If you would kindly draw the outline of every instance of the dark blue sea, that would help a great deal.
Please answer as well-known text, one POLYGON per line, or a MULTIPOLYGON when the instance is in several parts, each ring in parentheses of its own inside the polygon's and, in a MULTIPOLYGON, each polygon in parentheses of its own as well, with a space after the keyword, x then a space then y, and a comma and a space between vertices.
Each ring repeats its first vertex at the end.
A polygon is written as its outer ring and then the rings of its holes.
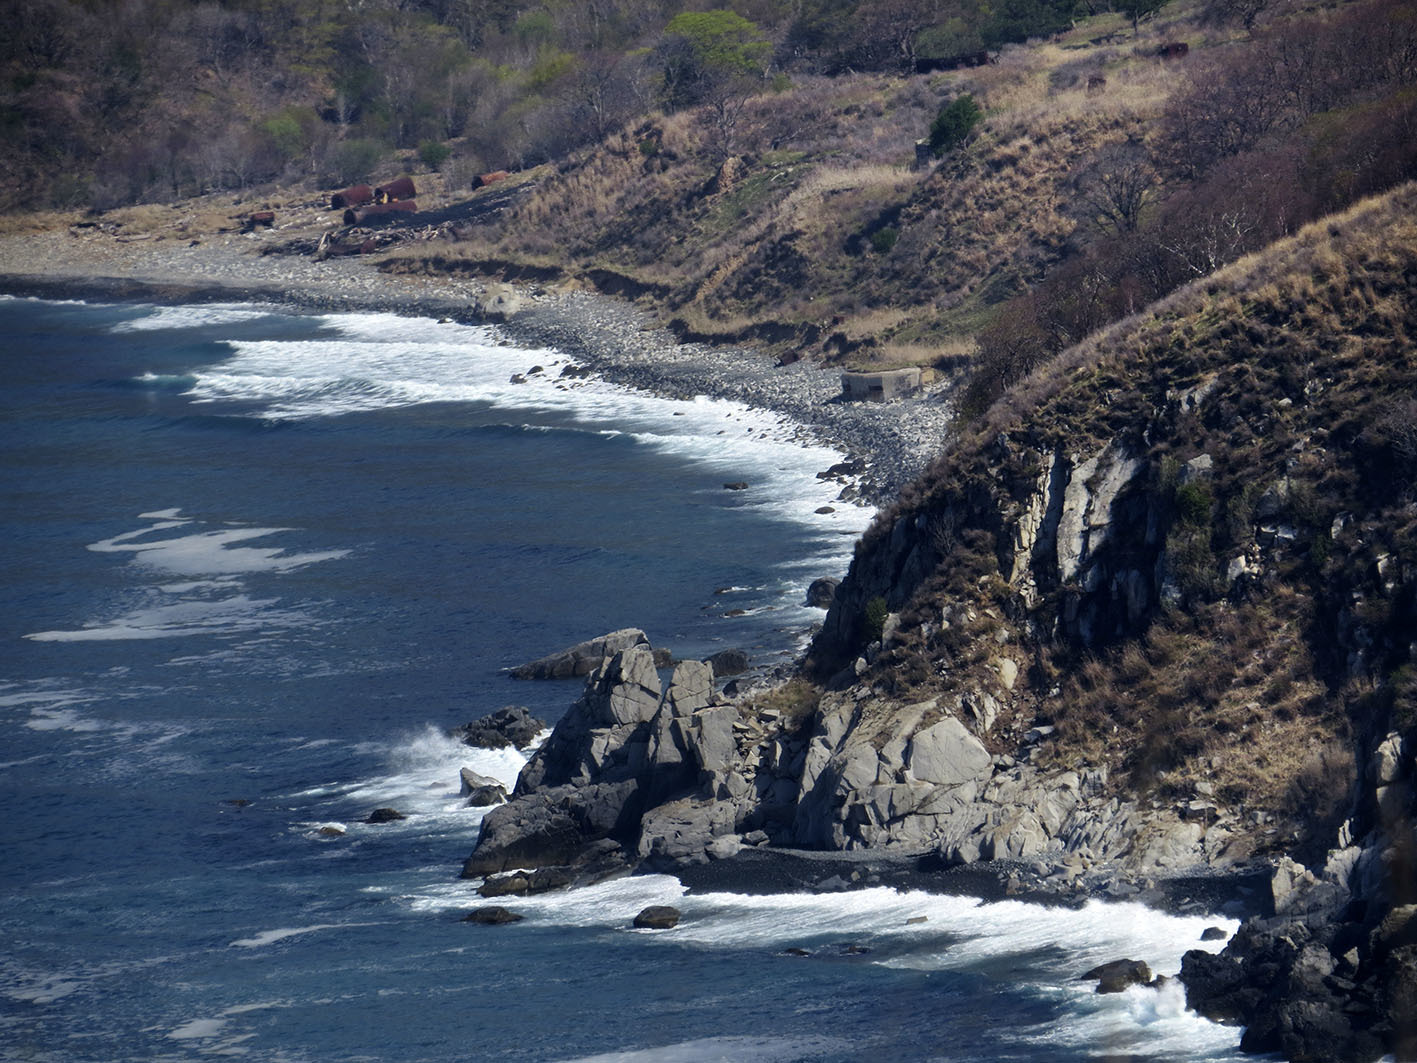
POLYGON ((445 730, 515 702, 553 721, 579 693, 576 683, 516 684, 503 669, 613 628, 636 626, 683 658, 743 647, 762 665, 792 658, 819 614, 801 603, 813 577, 842 574, 869 513, 840 503, 816 474, 840 456, 791 442, 791 427, 732 403, 664 400, 565 375, 565 354, 519 349, 493 330, 381 315, 299 315, 269 307, 102 305, 0 298, 0 570, 0 1059, 39 1061, 501 1061, 1211 1060, 1232 1058, 1238 1033, 1195 1018, 1174 989, 1097 997, 1075 975, 1096 963, 1129 955, 1169 973, 1215 918, 1172 918, 1124 904, 1067 912, 887 890, 770 897, 685 893, 675 878, 650 875, 515 903, 527 921, 497 929, 458 922, 480 900, 457 874, 478 833, 481 810, 460 807, 458 768, 514 779, 522 758, 466 749, 445 730), (685 917, 673 932, 631 931, 630 918, 649 903, 674 903, 685 917), (360 822, 376 807, 397 807, 409 818, 377 827, 360 822))

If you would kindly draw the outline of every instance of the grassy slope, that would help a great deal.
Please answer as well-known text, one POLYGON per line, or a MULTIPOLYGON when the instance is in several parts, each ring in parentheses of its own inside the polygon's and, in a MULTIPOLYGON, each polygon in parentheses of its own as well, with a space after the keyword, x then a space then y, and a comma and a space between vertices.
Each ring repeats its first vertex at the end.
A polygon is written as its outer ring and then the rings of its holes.
MULTIPOLYGON (((1331 845, 1333 817, 1344 809, 1354 763, 1350 739, 1417 722, 1411 639, 1417 617, 1417 186, 1409 184, 1316 225, 1179 292, 1144 314, 1073 349, 1012 391, 867 536, 856 561, 861 574, 879 568, 897 522, 940 527, 947 515, 974 514, 954 543, 936 550, 932 568, 902 609, 905 630, 868 679, 907 699, 939 690, 1000 689, 990 667, 1001 642, 1031 664, 1011 698, 1013 734, 1039 720, 1059 725, 1052 754, 1063 762, 1107 763, 1127 787, 1168 800, 1190 797, 1195 780, 1209 780, 1220 803, 1261 827, 1259 838, 1276 846, 1331 845), (1181 597, 1118 640, 1091 645, 1057 634, 1068 601, 1088 594, 1076 586, 1048 586, 1032 606, 1006 580, 1011 522, 1019 514, 1020 486, 1036 483, 1041 454, 1093 454, 1109 441, 1124 441, 1144 462, 1144 511, 1132 546, 1170 572, 1181 597), (1210 477, 1180 487, 1179 467, 1202 454, 1214 462, 1210 477), (1209 391, 1199 408, 1188 411, 1175 398, 1201 384, 1209 391), (1232 584, 1226 570, 1236 557, 1247 557, 1255 573, 1232 584), (1156 551, 1146 555, 1140 527, 1159 524, 1156 551), (941 630, 942 611, 956 622, 941 630)), ((847 585, 858 606, 888 589, 858 576, 847 585)))
POLYGON ((666 317, 701 335, 765 339, 810 357, 871 362, 927 362, 968 352, 974 334, 1001 301, 1035 283, 1058 258, 1079 223, 1070 186, 1077 168, 1103 145, 1142 136, 1185 71, 1154 59, 1154 44, 1174 30, 1168 22, 1120 44, 1091 45, 1088 38, 1111 27, 1106 15, 1053 44, 1007 49, 998 66, 906 79, 865 75, 802 79, 781 93, 751 101, 738 125, 737 154, 723 173, 698 117, 687 113, 655 117, 564 163, 497 224, 470 228, 453 248, 409 250, 396 268, 456 269, 468 263, 554 263, 584 277, 602 269, 628 279, 666 317), (940 102, 965 91, 976 95, 987 115, 974 142, 930 169, 913 170, 914 142, 925 134, 940 102), (1106 70, 1108 91, 1088 93, 1087 75, 1106 70), (895 231, 893 247, 871 238, 885 228, 895 231))

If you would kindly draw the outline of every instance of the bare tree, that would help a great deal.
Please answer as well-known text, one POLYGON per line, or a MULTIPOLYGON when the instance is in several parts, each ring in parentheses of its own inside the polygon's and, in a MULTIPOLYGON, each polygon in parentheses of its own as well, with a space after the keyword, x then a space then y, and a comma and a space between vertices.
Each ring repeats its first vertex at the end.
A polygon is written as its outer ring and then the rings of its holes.
POLYGON ((1158 185, 1158 176, 1143 145, 1134 140, 1104 147, 1078 177, 1081 199, 1095 224, 1104 231, 1120 235, 1137 231, 1143 211, 1158 185))

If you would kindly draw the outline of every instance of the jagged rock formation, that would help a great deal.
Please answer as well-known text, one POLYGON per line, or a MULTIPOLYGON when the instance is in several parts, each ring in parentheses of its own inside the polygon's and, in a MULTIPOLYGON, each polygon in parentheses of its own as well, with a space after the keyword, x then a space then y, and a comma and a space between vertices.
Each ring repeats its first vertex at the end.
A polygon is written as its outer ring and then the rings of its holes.
POLYGON ((650 646, 640 642, 612 656, 589 677, 585 691, 522 771, 511 801, 486 816, 478 846, 464 866, 465 877, 480 877, 517 867, 576 866, 605 855, 606 839, 622 848, 627 858, 662 865, 733 855, 739 843, 736 835, 761 806, 788 799, 795 787, 761 763, 760 751, 771 746, 763 723, 744 720, 739 707, 714 694, 712 667, 704 662, 680 662, 663 690, 650 646))
POLYGON ((1189 956, 1187 978, 1193 1004, 1214 1017, 1246 1024, 1245 1047, 1301 1059, 1416 1058, 1411 910, 1417 888, 1410 750, 1416 716, 1417 448, 1412 447, 1417 353, 1417 190, 1409 185, 1179 294, 1150 316, 1078 348, 1007 399, 868 533, 811 652, 816 673, 841 693, 822 699, 823 722, 847 700, 858 706, 851 728, 878 718, 875 759, 834 733, 839 803, 813 837, 823 845, 937 840, 946 862, 1004 857, 1040 860, 1092 887, 1086 866, 1108 866, 1140 878, 1174 869, 1272 864, 1272 909, 1245 926, 1221 957, 1189 956), (909 770, 885 779, 886 750, 907 749, 922 703, 966 729, 994 754, 992 774, 952 784, 971 801, 941 817, 910 806, 909 770))

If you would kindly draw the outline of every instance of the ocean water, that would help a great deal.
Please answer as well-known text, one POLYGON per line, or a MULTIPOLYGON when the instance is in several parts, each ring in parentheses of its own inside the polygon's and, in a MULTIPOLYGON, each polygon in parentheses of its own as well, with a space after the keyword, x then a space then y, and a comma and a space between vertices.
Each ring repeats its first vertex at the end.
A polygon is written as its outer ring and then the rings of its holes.
POLYGON ((632 624, 685 658, 739 646, 764 665, 791 658, 819 613, 801 604, 813 577, 841 574, 870 513, 834 502, 835 487, 815 478, 840 455, 792 443, 790 426, 728 402, 664 400, 562 375, 566 355, 515 348, 495 331, 384 315, 299 315, 269 307, 101 305, 0 298, 0 492, 4 516, 0 610, 0 885, 0 1058, 18 1060, 753 1060, 1221 1060, 1235 1057, 1238 1033, 1195 1018, 1174 988, 1097 998, 1077 973, 1125 954, 1170 973, 1215 918, 1175 918, 1123 904, 1072 912, 885 890, 773 897, 688 893, 670 876, 646 876, 515 902, 527 921, 498 929, 458 922, 480 899, 456 876, 483 815, 458 800, 459 767, 513 781, 521 755, 470 750, 446 738, 447 728, 516 702, 553 721, 578 694, 577 684, 515 684, 503 669, 589 636, 632 624), (630 918, 649 903, 675 903, 685 920, 671 932, 631 931, 630 918), (385 805, 409 815, 392 825, 360 822, 385 805))

